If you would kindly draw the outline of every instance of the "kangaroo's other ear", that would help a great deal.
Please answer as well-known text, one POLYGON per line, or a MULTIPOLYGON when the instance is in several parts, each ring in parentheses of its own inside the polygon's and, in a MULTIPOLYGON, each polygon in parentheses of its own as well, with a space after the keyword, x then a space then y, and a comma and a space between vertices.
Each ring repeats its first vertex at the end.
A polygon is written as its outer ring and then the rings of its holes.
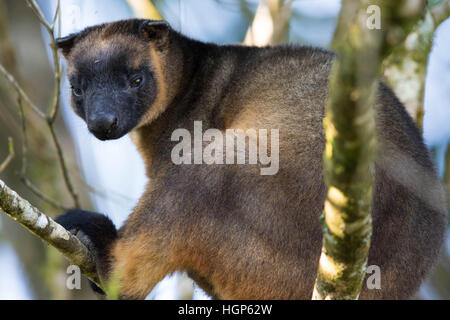
POLYGON ((72 34, 67 35, 69 36, 61 37, 56 39, 56 44, 58 48, 62 50, 62 52, 65 57, 69 54, 75 43, 76 38, 79 36, 79 33, 74 33, 72 34))
POLYGON ((154 41, 160 49, 165 43, 168 37, 169 32, 171 28, 169 24, 165 21, 159 20, 143 20, 139 28, 139 32, 140 36, 149 41, 154 41))

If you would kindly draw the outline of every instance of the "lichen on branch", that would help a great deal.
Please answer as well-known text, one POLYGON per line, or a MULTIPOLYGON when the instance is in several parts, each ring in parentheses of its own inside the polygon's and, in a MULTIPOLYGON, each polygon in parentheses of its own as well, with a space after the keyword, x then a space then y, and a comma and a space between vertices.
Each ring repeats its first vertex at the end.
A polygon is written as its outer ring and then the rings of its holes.
POLYGON ((440 24, 450 16, 450 0, 444 0, 433 6, 429 4, 425 10, 420 20, 415 25, 402 43, 393 50, 383 63, 384 79, 394 91, 406 108, 411 117, 414 119, 420 130, 423 126, 425 81, 430 51, 431 51, 433 38, 435 31, 440 24))
POLYGON ((378 78, 382 60, 404 37, 421 16, 425 5, 425 1, 414 1, 415 5, 405 0, 393 2, 387 0, 376 2, 380 9, 381 29, 367 27, 368 16, 367 9, 373 2, 366 0, 343 0, 340 14, 332 45, 337 56, 330 75, 329 89, 324 126, 326 137, 326 145, 324 153, 324 176, 328 191, 322 218, 323 224, 323 245, 312 299, 357 299, 361 290, 366 268, 372 230, 371 219, 372 190, 374 167, 373 163, 376 149, 374 100, 378 86, 378 78))
POLYGON ((27 201, 19 196, 16 192, 11 189, 0 179, 0 210, 34 234, 46 242, 54 247, 59 251, 74 264, 80 267, 81 272, 96 284, 101 287, 100 281, 96 271, 96 264, 94 256, 78 238, 52 219, 41 212, 27 201))

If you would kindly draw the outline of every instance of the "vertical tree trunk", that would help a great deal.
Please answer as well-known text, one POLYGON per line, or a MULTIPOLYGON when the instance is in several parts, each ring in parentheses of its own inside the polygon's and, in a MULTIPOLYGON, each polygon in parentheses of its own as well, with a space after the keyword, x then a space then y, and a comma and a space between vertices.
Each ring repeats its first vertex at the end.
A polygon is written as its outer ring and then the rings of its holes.
POLYGON ((312 299, 357 299, 361 289, 366 267, 372 229, 371 216, 372 187, 374 171, 373 163, 376 143, 375 138, 375 117, 373 108, 374 100, 378 85, 377 79, 382 59, 396 44, 403 40, 402 36, 420 16, 425 5, 425 1, 416 1, 414 6, 406 1, 379 1, 376 6, 371 6, 374 2, 365 0, 343 0, 338 22, 332 45, 337 55, 330 77, 326 116, 324 126, 327 140, 324 155, 324 175, 328 190, 323 217, 323 245, 316 282, 312 299), (376 22, 376 18, 381 18, 379 28, 376 22))

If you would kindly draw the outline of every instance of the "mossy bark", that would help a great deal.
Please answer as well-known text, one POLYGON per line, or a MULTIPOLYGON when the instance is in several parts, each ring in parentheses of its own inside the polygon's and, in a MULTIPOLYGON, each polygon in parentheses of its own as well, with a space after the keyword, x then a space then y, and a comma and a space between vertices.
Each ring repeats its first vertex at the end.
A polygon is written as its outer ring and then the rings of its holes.
POLYGON ((394 91, 406 108, 411 117, 414 119, 418 127, 422 129, 423 125, 424 109, 424 99, 425 81, 429 55, 431 50, 433 38, 435 31, 440 24, 450 16, 450 0, 440 2, 436 5, 427 7, 424 14, 419 21, 413 28, 401 45, 397 46, 385 60, 383 64, 384 79, 387 83, 394 91))
POLYGON ((323 245, 316 282, 312 299, 357 299, 361 290, 366 267, 372 229, 371 218, 372 187, 374 172, 373 162, 376 150, 374 100, 378 86, 378 77, 382 59, 392 51, 392 47, 402 41, 403 37, 422 14, 426 1, 413 8, 408 7, 407 1, 380 1, 376 3, 380 7, 381 29, 370 29, 367 24, 368 18, 367 10, 372 1, 362 0, 343 0, 342 7, 332 45, 337 55, 330 75, 329 92, 324 126, 327 140, 324 155, 324 175, 328 191, 323 214, 323 245))
POLYGON ((49 217, 44 214, 34 207, 27 201, 22 198, 15 192, 8 187, 4 182, 0 180, 0 210, 29 230, 31 232, 58 250, 74 264, 80 267, 82 273, 101 287, 100 282, 96 270, 95 258, 79 239, 49 217))

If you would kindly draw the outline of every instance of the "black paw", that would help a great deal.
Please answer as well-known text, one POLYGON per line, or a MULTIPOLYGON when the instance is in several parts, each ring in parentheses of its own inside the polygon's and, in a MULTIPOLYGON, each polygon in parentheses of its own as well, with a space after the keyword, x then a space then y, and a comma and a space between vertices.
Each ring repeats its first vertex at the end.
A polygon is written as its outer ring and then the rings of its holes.
MULTIPOLYGON (((77 210, 71 210, 55 219, 56 222, 60 224, 74 235, 95 255, 97 263, 97 271, 101 277, 107 278, 109 258, 108 260, 110 246, 117 237, 117 231, 113 223, 109 218, 102 214, 87 211, 77 210)), ((97 286, 91 282, 92 289, 97 293, 104 294, 104 292, 97 286)))
POLYGON ((117 231, 111 220, 103 214, 80 210, 71 210, 55 219, 56 222, 60 224, 77 237, 93 252, 101 255, 106 248, 117 238, 117 231))

